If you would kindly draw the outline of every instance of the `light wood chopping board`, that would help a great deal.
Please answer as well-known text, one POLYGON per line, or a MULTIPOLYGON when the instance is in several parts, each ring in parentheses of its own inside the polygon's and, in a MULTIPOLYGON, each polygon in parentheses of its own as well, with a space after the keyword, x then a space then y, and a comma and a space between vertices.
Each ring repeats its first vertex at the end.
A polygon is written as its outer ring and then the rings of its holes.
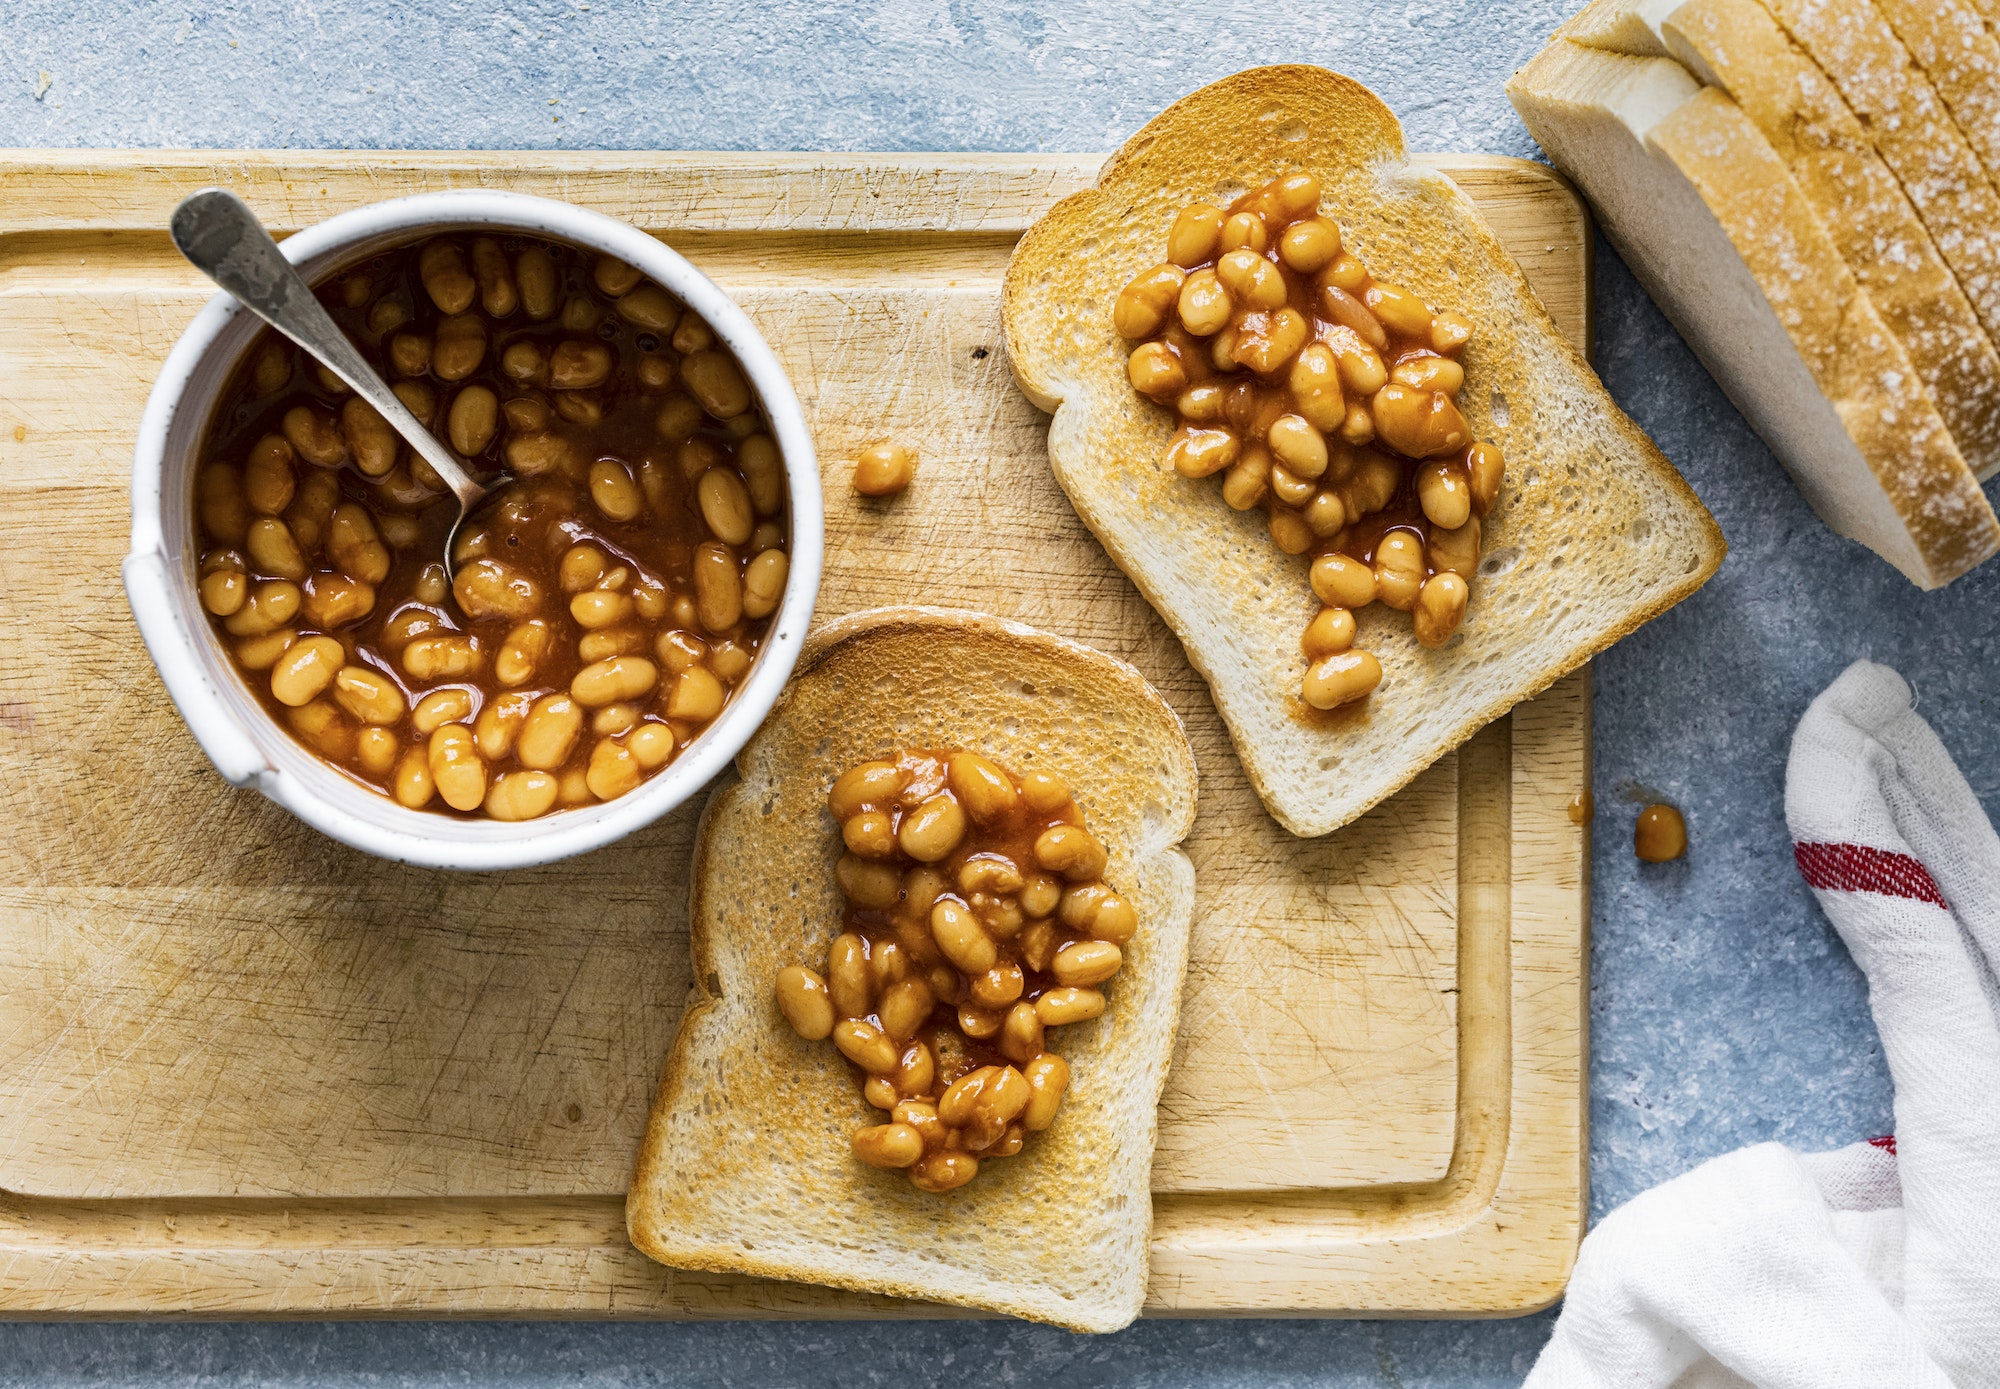
MULTIPOLYGON (((1087 641, 1140 667, 1186 719, 1202 773, 1200 822, 1188 843, 1201 891, 1181 1034, 1161 1117, 1151 1308, 1173 1313, 1511 1313, 1546 1305, 1565 1282, 1583 1215, 1587 832, 1565 810, 1589 781, 1587 672, 1519 708, 1360 822, 1322 841, 1294 840, 1262 812, 1180 647, 1077 521, 1046 467, 1045 420, 1012 387, 998 326, 998 283, 1014 239, 1052 202, 1095 177, 1093 156, 0 153, 0 1314, 922 1315, 928 1310, 795 1285, 673 1272, 646 1262, 624 1239, 621 1201, 646 1108, 688 987, 684 877, 697 806, 592 856, 524 872, 464 877, 381 863, 335 844, 216 776, 180 723, 141 648, 120 588, 131 439, 156 367, 209 292, 162 231, 177 198, 210 182, 236 187, 276 229, 402 193, 481 184, 565 198, 654 230, 739 298, 793 375, 817 438, 830 500, 822 616, 913 600, 985 609, 1087 641), (844 483, 855 450, 890 434, 920 446, 920 480, 893 508, 860 502, 844 483)), ((1557 176, 1522 160, 1437 157, 1480 206, 1567 332, 1588 345, 1590 239, 1582 206, 1557 176)))

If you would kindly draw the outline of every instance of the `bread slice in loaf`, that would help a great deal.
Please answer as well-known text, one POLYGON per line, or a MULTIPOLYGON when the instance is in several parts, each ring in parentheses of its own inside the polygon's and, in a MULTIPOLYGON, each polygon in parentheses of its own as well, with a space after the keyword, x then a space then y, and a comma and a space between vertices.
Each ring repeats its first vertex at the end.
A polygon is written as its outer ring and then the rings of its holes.
POLYGON ((1873 0, 1876 7, 1930 81, 1991 178, 2000 174, 2000 46, 1979 15, 1964 0, 1873 0))
POLYGON ((1003 327, 1018 383, 1038 407, 1055 412, 1048 437, 1052 470, 1084 521, 1174 631, 1207 683, 1252 784, 1273 816, 1295 835, 1323 835, 1355 819, 1486 723, 1698 588, 1723 558, 1721 533, 1679 476, 1610 398, 1553 322, 1472 204, 1446 177, 1409 161, 1395 117, 1363 86, 1320 68, 1285 65, 1243 72, 1185 97, 1140 130, 1106 166, 1096 186, 1060 202, 1018 243, 1003 286, 1003 327), (1120 288, 1137 272, 1164 260, 1166 234, 1179 210, 1198 201, 1221 201, 1291 170, 1309 170, 1323 182, 1322 207, 1372 273, 1475 321, 1460 400, 1475 437, 1496 442, 1508 458, 1506 487, 1487 519, 1485 553, 1464 624, 1445 648, 1420 647, 1405 613, 1363 608, 1357 645, 1379 656, 1386 678, 1365 704, 1325 716, 1303 704, 1301 635, 1319 607, 1307 583, 1307 561, 1276 549, 1261 511, 1233 512, 1213 482, 1192 481, 1160 467, 1175 420, 1133 391, 1110 312, 1120 288))
POLYGON ((1702 87, 1671 59, 1629 57, 1558 39, 1509 82, 1508 93, 1537 141, 1590 194, 1608 236, 1831 527, 1868 545, 1922 587, 1937 587, 2000 549, 2000 525, 1897 338, 1889 332, 1838 254, 1817 215, 1767 141, 1722 90, 1702 87))
POLYGON ((1877 149, 1902 184, 1996 343, 2000 341, 2000 196, 1967 139, 1879 11, 1867 0, 1762 0, 1768 10, 1833 83, 1873 136, 1877 149))
POLYGON ((737 777, 713 792, 696 838, 691 903, 694 994, 675 1039, 645 1134, 627 1203, 628 1233, 642 1252, 675 1267, 738 1272, 983 1308, 1088 1331, 1116 1330, 1138 1315, 1146 1288, 1152 1212, 1149 1186, 1159 1097, 1170 1062, 1193 914, 1193 869, 1177 845, 1193 825, 1196 767, 1178 717, 1134 669, 1083 645, 981 614, 898 607, 841 617, 813 635, 782 701, 736 760, 737 777), (1136 905, 1141 921, 1099 1020, 1062 1028, 1057 1046, 1074 1070, 1058 1120, 1014 1158, 985 1162, 973 1184, 940 1197, 851 1157, 850 1134, 881 1117, 863 1102, 848 1064, 827 1042, 805 1043, 774 1004, 774 977, 786 964, 823 962, 843 919, 833 868, 842 846, 825 798, 834 778, 853 764, 906 747, 973 747, 1018 772, 1045 768, 1063 777, 1110 856, 1106 880, 1136 905))
POLYGON ((1785 163, 1883 320, 1901 340, 1961 452, 1982 478, 2000 470, 2000 355, 1902 188, 1839 93, 1757 0, 1599 0, 1577 18, 1578 41, 1638 56, 1671 55, 1701 82, 1727 92, 1785 163))

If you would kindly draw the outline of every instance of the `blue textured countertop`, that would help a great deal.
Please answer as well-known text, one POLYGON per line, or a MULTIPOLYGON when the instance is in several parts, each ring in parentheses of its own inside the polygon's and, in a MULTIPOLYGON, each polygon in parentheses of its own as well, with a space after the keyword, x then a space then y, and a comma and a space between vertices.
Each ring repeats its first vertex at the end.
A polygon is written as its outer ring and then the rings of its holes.
MULTIPOLYGON (((1500 86, 1580 0, 1329 0, 1299 8, 1221 0, 1199 7, 1084 0, 890 0, 854 5, 518 0, 309 0, 173 5, 117 0, 12 0, 0 9, 0 145, 24 146, 1109 150, 1166 103, 1206 81, 1263 61, 1317 61, 1366 81, 1401 114, 1413 148, 1536 155, 1500 86)), ((1899 667, 1989 810, 2000 807, 2000 733, 1994 729, 2000 562, 1926 596, 1862 549, 1832 536, 1608 248, 1599 248, 1598 366, 1612 392, 1688 477, 1728 534, 1733 553, 1705 590, 1597 662, 1591 1143, 1593 1213, 1720 1152, 1772 1137, 1810 1150, 1890 1131, 1891 1093, 1859 977, 1792 869, 1780 802, 1789 730, 1807 701, 1850 661, 1864 655, 1899 667), (1685 807, 1694 847, 1684 863, 1642 867, 1629 851, 1638 795, 1656 792, 1685 807)), ((1486 1386, 1517 1383, 1548 1332, 1545 1317, 1489 1323, 1155 1322, 1100 1340, 1010 1323, 656 1326, 572 1324, 0 1325, 0 1383, 199 1383, 815 1385, 1013 1384, 1486 1386)))

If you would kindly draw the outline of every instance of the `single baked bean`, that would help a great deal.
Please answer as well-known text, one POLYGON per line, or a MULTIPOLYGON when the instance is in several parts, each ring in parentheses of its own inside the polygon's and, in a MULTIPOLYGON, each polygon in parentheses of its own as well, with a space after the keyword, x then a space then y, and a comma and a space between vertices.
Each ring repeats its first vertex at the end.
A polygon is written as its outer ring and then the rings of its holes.
POLYGON ((1358 465, 1343 494, 1343 500, 1352 518, 1359 518, 1379 512, 1388 506, 1401 487, 1402 467, 1374 450, 1365 450, 1358 465))
POLYGON ((1127 361, 1128 380, 1140 393, 1159 399, 1178 395, 1187 384, 1187 374, 1179 359, 1161 342, 1149 342, 1134 350, 1127 361))
POLYGON ((1464 370, 1457 362, 1441 356, 1420 355, 1401 359, 1391 371, 1391 379, 1412 389, 1441 391, 1455 397, 1464 384, 1464 370))
POLYGON ((1304 520, 1314 535, 1322 539, 1334 537, 1345 527, 1347 519, 1345 507, 1337 492, 1323 489, 1313 495, 1304 509, 1304 520))
POLYGON ((896 1070, 899 1057, 896 1047, 878 1027, 866 1021, 851 1018, 835 1023, 831 1037, 842 1054, 855 1064, 871 1074, 888 1075, 896 1070))
POLYGON ((662 335, 670 335, 680 319, 680 308, 666 291, 653 283, 637 285, 618 299, 615 308, 620 317, 642 329, 662 335))
POLYGON ((1180 476, 1193 478, 1208 476, 1234 464, 1242 450, 1238 435, 1227 429, 1197 429, 1184 425, 1177 433, 1167 452, 1167 462, 1180 476))
POLYGON ((1045 918, 1026 923, 1016 938, 1016 949, 1024 963, 1038 972, 1045 972, 1060 942, 1053 923, 1045 918))
POLYGON ((1429 338, 1432 349, 1441 354, 1450 355, 1458 353, 1468 342, 1473 330, 1473 322, 1458 313, 1447 311, 1435 315, 1432 321, 1429 338))
POLYGON ((834 1032, 834 1003, 825 981, 801 965, 786 965, 778 974, 778 1009, 793 1031, 808 1041, 823 1041, 834 1032))
POLYGON ((302 609, 310 625, 327 630, 338 629, 359 621, 372 613, 376 603, 375 586, 338 574, 322 572, 311 576, 303 587, 302 609))
POLYGON ((901 877, 894 867, 861 859, 853 855, 843 855, 836 865, 836 879, 845 895, 858 906, 871 910, 887 910, 895 905, 901 893, 901 877))
POLYGON ((1479 562, 1481 541, 1481 524, 1477 516, 1472 516, 1463 526, 1449 530, 1435 528, 1431 529, 1426 559, 1433 570, 1454 572, 1469 584, 1474 576, 1479 562))
POLYGON ((1030 1091, 1030 1098, 1021 1115, 1024 1127, 1031 1132, 1044 1131, 1051 1125, 1057 1113, 1070 1078, 1070 1067, 1060 1055, 1044 1052, 1029 1060, 1021 1070, 1030 1091))
POLYGON ((484 812, 492 818, 504 822, 522 821, 537 818, 549 812, 555 805, 558 792, 558 778, 544 771, 522 770, 507 772, 496 778, 484 801, 484 812))
POLYGON ((1057 909, 1064 891, 1056 879, 1040 874, 1034 874, 1027 877, 1020 893, 1020 903, 1025 914, 1031 917, 1046 917, 1057 909))
POLYGON ((910 956, 896 940, 882 940, 871 946, 870 963, 871 975, 878 989, 884 990, 910 976, 910 956))
POLYGON ((1053 815, 1071 802, 1069 787, 1061 778, 1046 770, 1031 770, 1020 777, 1022 799, 1031 810, 1041 815, 1053 815))
POLYGON ((547 623, 537 618, 516 625, 505 638, 495 660, 495 676, 503 685, 514 686, 527 682, 547 654, 553 641, 553 632, 547 623))
POLYGON ((854 1155, 869 1166, 884 1169, 901 1169, 910 1167, 924 1155, 924 1144, 918 1130, 906 1124, 892 1123, 859 1129, 851 1139, 854 1155))
POLYGON ((229 634, 240 636, 262 636, 290 623, 299 610, 302 596, 299 586, 287 580, 268 580, 252 587, 243 605, 223 622, 229 634))
POLYGON ((430 769, 426 751, 413 748, 403 753, 396 766, 391 791, 397 802, 406 808, 418 809, 428 804, 435 796, 435 782, 430 769))
POLYGON ((592 500, 600 512, 611 520, 625 522, 637 518, 644 508, 644 499, 637 484, 625 464, 615 459, 598 459, 590 466, 589 487, 592 500))
POLYGON ((979 1160, 970 1153, 954 1151, 936 1151, 928 1153, 908 1169, 912 1184, 930 1193, 941 1194, 966 1185, 977 1176, 979 1160))
POLYGON ((401 439, 384 417, 362 398, 356 396, 344 401, 340 414, 341 434, 349 455, 364 475, 379 478, 389 473, 395 464, 401 439))
POLYGON ((246 533, 245 546, 252 564, 258 571, 296 582, 304 578, 307 571, 305 558, 285 522, 277 517, 261 516, 249 523, 246 533))
POLYGON ((1224 216, 1222 210, 1211 205, 1197 203, 1184 209, 1179 213, 1168 234, 1168 259, 1181 269, 1191 269, 1215 258, 1224 216))
POLYGON ((1010 777, 992 761, 975 753, 957 752, 947 759, 947 772, 950 786, 974 821, 983 825, 994 823, 1014 812, 1019 800, 1019 794, 1010 777))
POLYGON ((433 636, 412 641, 403 650, 401 662, 405 672, 421 682, 460 678, 477 673, 482 664, 480 652, 473 639, 461 636, 433 636))
POLYGON ((829 990, 836 1012, 844 1017, 864 1017, 873 1011, 872 985, 864 938, 850 930, 837 937, 830 947, 827 976, 829 990))
POLYGON ((627 745, 642 770, 650 772, 666 764, 674 754, 676 742, 672 729, 660 723, 643 723, 627 737, 627 745))
POLYGON ((723 350, 709 349, 695 352, 685 358, 681 365, 682 378, 689 391, 708 413, 719 419, 727 420, 743 414, 753 402, 750 387, 734 359, 723 350))
POLYGON ((725 640, 716 643, 711 656, 711 666, 718 677, 733 685, 746 673, 753 657, 742 646, 732 641, 725 640))
POLYGON ((1218 245, 1223 253, 1243 248, 1259 254, 1267 249, 1269 242, 1268 227, 1263 218, 1254 212, 1245 211, 1232 214, 1226 217, 1221 228, 1218 245))
POLYGON ((1107 856, 1103 845, 1087 829, 1077 825, 1059 825, 1043 831, 1035 842, 1033 850, 1037 862, 1041 867, 1072 881, 1086 881, 1101 878, 1107 864, 1107 856))
POLYGON ((845 821, 869 806, 880 808, 892 803, 904 784, 904 773, 895 763, 887 761, 872 761, 859 764, 838 777, 829 792, 828 806, 837 820, 845 821))
POLYGON ((726 700, 725 690, 716 676, 702 667, 696 666, 682 672, 674 678, 667 705, 667 717, 699 724, 706 724, 720 713, 726 700))
POLYGON ((956 849, 966 833, 966 815, 958 799, 948 791, 929 796, 905 814, 898 831, 898 841, 903 851, 918 862, 929 863, 939 861, 956 849))
POLYGON ((356 756, 364 772, 376 777, 387 777, 394 767, 401 750, 400 740, 386 727, 365 726, 357 732, 355 743, 356 756))
POLYGON ((282 432, 299 457, 313 466, 332 468, 345 461, 347 450, 332 412, 306 405, 299 405, 288 410, 281 421, 282 432))
POLYGON ((599 588, 577 593, 570 601, 569 610, 573 619, 587 631, 613 627, 631 620, 635 605, 630 595, 620 590, 599 588))
POLYGON ((448 415, 448 435, 453 448, 467 457, 477 457, 485 452, 497 434, 499 422, 499 401, 490 387, 474 384, 463 389, 454 396, 448 415))
POLYGON ((1391 382, 1375 393, 1369 406, 1377 434, 1394 450, 1412 458, 1427 458, 1461 451, 1467 446, 1469 431, 1463 416, 1449 397, 1440 392, 1425 392, 1391 382))
POLYGON ((1329 606, 1322 609, 1307 627, 1302 642, 1302 649, 1308 658, 1314 658, 1350 649, 1355 636, 1356 624, 1352 613, 1347 607, 1329 606))
POLYGON ((1094 985, 1112 977, 1122 967, 1122 954, 1117 944, 1104 940, 1073 942, 1058 949, 1052 962, 1051 971, 1059 984, 1068 987, 1094 985))
POLYGON ((436 307, 445 315, 461 314, 470 307, 477 292, 477 284, 467 264, 464 249, 454 242, 439 240, 427 244, 418 255, 418 275, 436 307))
POLYGON ((198 589, 203 608, 217 617, 227 617, 241 609, 249 594, 249 582, 242 557, 233 552, 220 552, 226 562, 213 564, 205 560, 198 589))
POLYGON ((724 546, 710 542, 696 548, 693 563, 693 577, 697 610, 702 626, 712 633, 722 633, 734 628, 742 617, 742 592, 735 556, 724 546))
POLYGON ((644 710, 635 702, 621 702, 601 707, 591 717, 591 730, 602 737, 618 738, 628 732, 641 720, 644 710))
POLYGON ((1159 330, 1182 291, 1185 275, 1181 267, 1170 263, 1158 265, 1141 272, 1125 285, 1118 295, 1113 308, 1113 327, 1120 335, 1129 339, 1148 337, 1159 330))
POLYGON ((1235 361, 1264 376, 1270 376, 1284 369, 1307 342, 1311 331, 1304 317, 1288 306, 1267 315, 1247 314, 1238 326, 1233 352, 1235 361))
POLYGON ((485 320, 476 314, 459 314, 442 319, 437 325, 432 349, 431 372, 445 381, 459 381, 475 372, 484 360, 487 344, 485 320))
POLYGON ((1280 417, 1269 426, 1267 441, 1272 454, 1293 474, 1303 478, 1316 479, 1326 471, 1328 464, 1328 448, 1325 438, 1313 425, 1297 414, 1287 414, 1280 417))
POLYGON ((702 408, 689 396, 674 391, 662 401, 655 418, 655 429, 661 438, 676 443, 687 441, 700 425, 703 415, 702 408))
POLYGON ((264 435, 249 451, 243 476, 243 496, 251 510, 269 516, 280 516, 291 503, 296 492, 295 455, 290 443, 279 435, 264 435))
MULTIPOLYGON (((1284 553, 1294 555, 1302 554, 1313 547, 1316 537, 1299 512, 1273 508, 1268 519, 1268 531, 1273 541, 1284 553)), ((1306 484, 1309 495, 1310 483, 1306 484)))
POLYGON ((430 736, 427 755, 430 772, 438 793, 455 810, 468 811, 480 808, 485 798, 487 780, 486 769, 476 750, 471 730, 460 724, 447 724, 436 729, 430 736))
POLYGON ((1413 530, 1395 529, 1384 535, 1376 546, 1374 560, 1378 600, 1391 607, 1406 611, 1412 608, 1426 575, 1422 540, 1413 530))
POLYGON ((1497 500, 1504 476, 1504 458, 1500 449, 1489 443, 1482 442, 1474 445, 1468 453, 1467 465, 1473 510, 1483 518, 1497 500))
POLYGON ((609 256, 600 256, 592 265, 592 279, 597 288, 608 297, 617 298, 634 289, 643 277, 642 272, 629 264, 609 256))
POLYGON ((554 316, 559 302, 559 276, 553 260, 547 251, 537 246, 531 246, 522 250, 516 257, 514 270, 523 308, 530 319, 541 321, 554 316))
POLYGON ((258 396, 268 396, 276 393, 290 382, 293 371, 293 362, 288 346, 273 335, 258 348, 253 367, 253 388, 258 396))
POLYGON ((1012 961, 1003 960, 990 969, 968 980, 968 991, 973 1002, 982 1008, 1005 1012, 1020 998, 1025 986, 1025 978, 1019 966, 1012 961))
POLYGON ((895 1088, 900 1096, 925 1096, 931 1092, 936 1083, 936 1058, 930 1047, 921 1041, 911 1041, 903 1048, 894 1077, 895 1088))
POLYGON ((741 478, 731 468, 713 467, 702 474, 698 484, 698 503, 705 523, 716 538, 730 545, 741 545, 749 541, 754 525, 754 513, 748 491, 741 478))
POLYGON ((345 650, 337 639, 325 636, 312 636, 293 644, 272 667, 270 683, 273 696, 282 704, 292 707, 302 706, 318 698, 331 685, 345 658, 345 650))
POLYGON ((1341 385, 1339 359, 1325 342, 1313 342, 1302 348, 1294 360, 1287 382, 1299 415, 1323 433, 1338 428, 1345 418, 1346 407, 1341 385))
POLYGON ((515 747, 516 760, 525 767, 537 770, 556 770, 566 761, 581 731, 583 716, 582 709, 574 699, 564 694, 550 694, 537 699, 524 719, 515 747))
POLYGON ((1287 266, 1303 274, 1315 273, 1331 262, 1342 252, 1341 234, 1333 222, 1323 216, 1292 224, 1281 236, 1279 243, 1279 254, 1287 266))
POLYGON ((225 464, 213 463, 203 468, 198 477, 198 509, 203 527, 213 539, 225 544, 240 545, 245 537, 250 516, 241 476, 235 468, 225 464))
POLYGON ((566 339, 555 346, 548 359, 548 382, 556 390, 576 390, 594 388, 604 383, 609 377, 613 363, 610 347, 598 341, 566 339))
POLYGON ((1104 1012, 1105 1002, 1102 993, 1090 988, 1065 986, 1047 990, 1036 1001, 1036 1010, 1045 1027, 1060 1026, 1096 1018, 1104 1012))
POLYGON ((1388 336, 1382 323, 1361 300, 1335 284, 1322 282, 1319 294, 1319 308, 1322 315, 1331 323, 1348 330, 1361 345, 1377 353, 1387 346, 1388 336))
POLYGON ((962 1128, 974 1121, 984 1092, 998 1081, 1001 1067, 982 1066, 964 1075, 947 1087, 938 1100, 937 1109, 940 1120, 949 1127, 962 1128))
POLYGON ((997 946, 971 911, 948 896, 937 901, 930 912, 931 931, 938 948, 952 964, 967 974, 982 974, 997 962, 997 946))
POLYGON ((335 508, 329 519, 326 536, 327 555, 349 576, 369 584, 379 584, 388 576, 390 557, 380 538, 369 512, 359 504, 345 503, 335 508))
POLYGON ((789 573, 789 561, 785 552, 775 549, 766 549, 755 556, 746 568, 743 580, 743 614, 754 620, 769 616, 778 607, 783 595, 789 573))
POLYGON ((570 691, 572 698, 585 708, 594 708, 615 702, 638 699, 653 689, 658 679, 657 667, 648 659, 638 656, 624 656, 591 665, 580 670, 572 681, 570 691))
POLYGON ((412 726, 419 735, 427 737, 445 724, 464 722, 472 717, 473 706, 470 692, 462 688, 450 687, 429 692, 418 701, 411 715, 412 726))
POLYGON ((1179 294, 1177 304, 1180 320, 1190 333, 1202 338, 1217 333, 1227 325, 1235 309, 1230 295, 1213 270, 1199 270, 1187 276, 1179 294))
POLYGON ((1045 1029, 1033 1004, 1025 1002, 1016 1002, 1008 1010, 1003 1021, 997 1046, 1002 1055, 1019 1064, 1025 1063, 1042 1052, 1045 1042, 1045 1029))
POLYGON ((1363 301, 1368 309, 1390 330, 1404 337, 1429 338, 1433 320, 1432 310, 1414 294, 1399 285, 1376 281, 1364 292, 1363 301))
POLYGON ((612 739, 604 738, 593 749, 586 772, 586 783, 593 796, 602 801, 614 800, 635 788, 642 778, 636 760, 626 748, 612 739))
POLYGON ((1367 697, 1380 683, 1382 670, 1378 659, 1369 652, 1350 650, 1321 657, 1310 665, 1303 682, 1302 695, 1306 702, 1316 708, 1324 710, 1367 697))
POLYGON ((505 618, 522 619, 538 612, 544 603, 540 586, 532 576, 521 570, 495 559, 481 558, 461 567, 453 584, 453 594, 462 610, 473 619, 505 618))
POLYGON ((326 700, 316 700, 299 707, 286 709, 285 719, 299 739, 326 758, 345 760, 352 756, 357 732, 353 724, 345 718, 338 709, 326 700))
POLYGON ((407 377, 422 376, 430 371, 434 343, 429 335, 413 332, 398 332, 390 341, 387 352, 389 363, 395 372, 407 377))
POLYGON ((286 628, 258 636, 250 637, 236 643, 232 650, 237 661, 245 670, 255 672, 269 669, 297 641, 297 634, 293 629, 286 628))
POLYGON ((520 386, 538 386, 546 384, 548 365, 546 356, 539 344, 529 340, 521 340, 510 344, 503 349, 500 359, 500 368, 503 376, 520 386))
POLYGON ((505 318, 513 314, 520 305, 520 296, 514 274, 498 241, 490 237, 479 237, 472 242, 471 251, 473 276, 478 287, 481 308, 490 318, 505 318))
POLYGON ((387 334, 409 322, 411 318, 410 307, 395 295, 385 295, 371 306, 366 319, 368 330, 378 335, 387 334))
POLYGON ((1253 446, 1242 452, 1238 459, 1227 469, 1222 486, 1222 497, 1231 508, 1240 511, 1247 510, 1261 502, 1269 491, 1272 463, 1269 451, 1261 446, 1253 446))
POLYGON ((1287 288, 1278 266, 1248 247, 1226 252, 1217 263, 1215 272, 1235 303, 1251 309, 1274 310, 1286 304, 1287 288))
POLYGON ((1471 516, 1472 502, 1470 486, 1463 466, 1454 459, 1437 459, 1418 470, 1417 491, 1422 512, 1435 527, 1450 530, 1463 526, 1471 516))
POLYGON ((928 1019, 935 1005, 935 1001, 927 983, 920 978, 908 978, 891 985, 883 994, 877 1014, 883 1028, 893 1039, 904 1040, 911 1038, 928 1019))
POLYGON ((1462 622, 1466 612, 1469 598, 1469 588, 1465 580, 1456 573, 1445 571, 1432 576, 1422 584, 1413 612, 1413 628, 1418 641, 1429 648, 1443 645, 1462 622))
POLYGON ((475 744, 482 756, 493 763, 504 760, 513 750, 516 739, 534 702, 531 696, 516 690, 485 701, 474 724, 475 744))

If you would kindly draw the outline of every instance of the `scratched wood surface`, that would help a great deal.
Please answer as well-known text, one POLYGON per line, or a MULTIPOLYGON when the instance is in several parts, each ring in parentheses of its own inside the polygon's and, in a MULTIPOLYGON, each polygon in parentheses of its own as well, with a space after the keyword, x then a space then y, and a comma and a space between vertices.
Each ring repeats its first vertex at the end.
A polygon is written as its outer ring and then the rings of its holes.
MULTIPOLYGON (((1581 1225, 1587 839, 1564 806, 1588 781, 1588 674, 1518 709, 1349 830, 1321 841, 1294 840, 1260 810, 1207 696, 1171 636, 1082 528, 1047 472, 1043 418, 1012 387, 999 335, 997 286, 1013 241, 1053 201, 1094 178, 1095 157, 564 154, 79 153, 0 155, 0 1315, 923 1315, 928 1310, 801 1286, 665 1271, 634 1253, 622 1234, 622 1197, 646 1108, 688 985, 684 889, 693 807, 590 857, 519 873, 465 877, 384 864, 342 848, 215 776, 176 716, 141 649, 119 588, 131 439, 157 364, 208 293, 160 230, 174 200, 204 183, 235 186, 279 229, 402 192, 485 184, 565 198, 636 222, 680 249, 743 302, 795 379, 820 449, 830 510, 822 618, 887 601, 980 607, 1088 641, 1141 667, 1186 719, 1202 772, 1201 820, 1188 844, 1201 891, 1181 1034, 1161 1117, 1152 1310, 1182 1313, 1511 1313, 1547 1303, 1564 1282, 1581 1225), (844 459, 889 434, 917 443, 924 461, 914 489, 892 506, 860 501, 843 483, 844 459)), ((1588 343, 1589 233, 1579 203, 1548 171, 1515 160, 1444 155, 1572 336, 1588 343)))

